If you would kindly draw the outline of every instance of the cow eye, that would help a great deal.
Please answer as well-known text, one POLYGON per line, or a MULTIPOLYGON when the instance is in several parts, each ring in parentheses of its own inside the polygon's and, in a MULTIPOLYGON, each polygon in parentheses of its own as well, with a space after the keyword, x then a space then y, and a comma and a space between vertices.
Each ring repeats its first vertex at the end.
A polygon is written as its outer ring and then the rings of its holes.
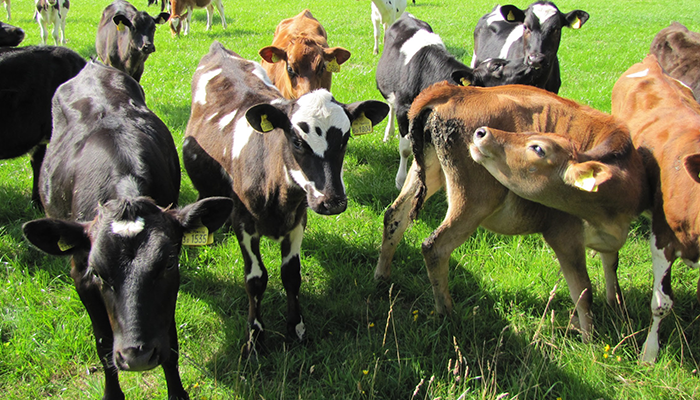
POLYGON ((302 144, 303 146, 302 140, 298 138, 294 138, 292 141, 292 143, 295 149, 300 150, 302 149, 302 144))
POLYGON ((538 157, 543 158, 544 158, 546 154, 544 150, 538 145, 534 144, 529 146, 529 149, 533 151, 538 157))
POLYGON ((287 68, 287 72, 290 78, 294 78, 298 75, 297 74, 291 67, 292 66, 288 66, 287 68))

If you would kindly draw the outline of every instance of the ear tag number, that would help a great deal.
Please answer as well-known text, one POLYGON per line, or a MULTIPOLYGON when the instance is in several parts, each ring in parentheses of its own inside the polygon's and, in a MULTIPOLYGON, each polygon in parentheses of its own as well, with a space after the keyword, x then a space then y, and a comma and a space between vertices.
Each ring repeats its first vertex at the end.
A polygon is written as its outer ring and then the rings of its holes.
POLYGON ((208 245, 213 243, 213 233, 209 233, 209 232, 206 226, 203 226, 184 233, 182 243, 183 245, 192 246, 201 246, 208 245))
POLYGON ((125 25, 120 21, 117 25, 117 30, 121 32, 122 31, 125 29, 125 25))
POLYGON ((588 171, 587 173, 580 176, 576 181, 574 185, 580 189, 589 192, 597 192, 598 188, 595 177, 593 175, 593 171, 588 171))
POLYGON ((512 10, 508 13, 507 17, 506 17, 508 21, 514 21, 515 18, 512 10))
POLYGON ((579 29, 581 26, 581 21, 578 17, 574 17, 576 18, 574 22, 570 25, 572 29, 577 30, 575 29, 579 29))
POLYGON ((58 242, 57 244, 59 248, 62 252, 64 252, 71 249, 75 247, 75 246, 66 242, 63 237, 61 237, 58 242))
POLYGON ((341 72, 340 71, 340 66, 337 61, 335 57, 334 59, 328 62, 326 66, 327 71, 333 73, 341 72))
POLYGON ((463 77, 463 78, 460 79, 460 82, 462 86, 469 86, 471 83, 468 79, 463 77))
POLYGON ((271 122, 267 120, 267 115, 263 114, 261 117, 260 125, 262 132, 268 132, 274 129, 274 128, 271 122))
POLYGON ((359 117, 354 120, 351 125, 353 134, 357 136, 367 134, 372 132, 372 124, 370 120, 366 117, 363 112, 359 117))

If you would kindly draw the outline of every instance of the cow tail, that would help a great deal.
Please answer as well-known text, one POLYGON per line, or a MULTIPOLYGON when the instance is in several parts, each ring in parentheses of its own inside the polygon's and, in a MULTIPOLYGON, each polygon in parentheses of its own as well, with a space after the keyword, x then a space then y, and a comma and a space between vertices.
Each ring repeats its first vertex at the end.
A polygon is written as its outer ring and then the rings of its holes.
POLYGON ((427 190, 425 172, 425 162, 424 153, 426 142, 430 144, 431 140, 429 130, 426 135, 425 125, 428 118, 432 112, 432 108, 424 108, 413 118, 410 119, 408 137, 412 145, 412 149, 416 166, 416 171, 418 176, 417 187, 414 197, 412 207, 410 214, 410 219, 415 220, 425 201, 427 190))

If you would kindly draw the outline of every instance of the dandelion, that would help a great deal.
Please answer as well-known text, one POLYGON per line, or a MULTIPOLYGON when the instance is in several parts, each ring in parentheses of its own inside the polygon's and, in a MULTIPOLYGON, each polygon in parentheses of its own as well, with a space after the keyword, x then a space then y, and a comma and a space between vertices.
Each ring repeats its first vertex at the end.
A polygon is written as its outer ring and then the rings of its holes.
POLYGON ((370 328, 374 327, 375 325, 372 321, 369 325, 370 328))

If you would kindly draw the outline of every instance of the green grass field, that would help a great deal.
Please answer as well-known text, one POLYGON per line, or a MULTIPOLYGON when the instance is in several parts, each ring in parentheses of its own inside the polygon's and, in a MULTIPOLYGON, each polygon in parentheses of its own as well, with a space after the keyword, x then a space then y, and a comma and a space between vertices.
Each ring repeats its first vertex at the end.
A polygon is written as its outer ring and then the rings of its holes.
MULTIPOLYGON (((398 164, 397 141, 382 143, 384 122, 372 134, 350 140, 344 171, 350 206, 342 215, 327 217, 311 214, 302 250, 302 307, 310 341, 303 345, 284 343, 286 297, 279 276, 279 245, 268 240, 261 242, 271 279, 263 307, 270 352, 254 362, 240 357, 245 338, 247 305, 240 252, 233 234, 218 232, 214 246, 183 251, 180 264, 182 279, 176 317, 181 348, 180 367, 184 385, 192 399, 699 399, 700 309, 696 300, 697 272, 679 265, 674 272, 675 309, 661 327, 662 350, 655 366, 641 365, 636 361, 649 324, 652 275, 646 222, 636 224, 621 255, 619 274, 628 314, 621 317, 605 304, 603 274, 598 257, 588 257, 589 271, 593 283, 596 335, 587 345, 569 325, 573 307, 555 257, 540 236, 505 237, 480 230, 452 255, 450 285, 456 308, 450 319, 434 315, 432 294, 419 245, 441 221, 446 209, 444 195, 433 196, 406 235, 393 261, 392 287, 376 284, 372 278, 381 239, 383 212, 398 194, 393 181, 398 164)), ((0 161, 0 395, 4 399, 101 398, 104 379, 87 315, 73 288, 68 259, 52 258, 29 246, 20 233, 22 223, 43 216, 30 205, 31 171, 27 157, 0 161)), ((373 78, 379 57, 374 55, 369 0, 259 1, 224 0, 229 28, 224 31, 216 14, 212 31, 205 32, 206 13, 196 10, 189 37, 172 38, 166 25, 158 28, 155 41, 157 51, 148 59, 142 82, 148 104, 167 124, 180 148, 190 109, 190 82, 196 66, 214 39, 247 58, 258 60, 257 50, 271 43, 276 23, 308 7, 329 33, 329 45, 347 47, 353 55, 334 77, 332 93, 342 102, 381 98, 373 78)), ((559 55, 562 68, 562 95, 609 113, 611 88, 622 72, 645 56, 654 35, 674 19, 699 32, 700 8, 696 1, 653 2, 649 1, 559 0, 556 5, 565 12, 579 7, 590 13, 591 18, 579 31, 564 30, 559 55)), ((480 16, 490 11, 496 1, 419 0, 407 10, 431 24, 453 54, 468 64, 472 55, 473 29, 480 16)), ((75 0, 68 16, 67 45, 87 58, 95 56, 94 39, 101 11, 109 2, 75 0)), ((144 373, 120 373, 122 386, 128 399, 166 398, 167 392, 161 368, 144 373)), ((26 30, 24 45, 40 44, 39 27, 32 20, 33 2, 13 2, 13 22, 26 30)), ((180 203, 186 205, 197 198, 184 169, 180 203)), ((145 10, 146 0, 133 4, 145 10)), ((517 2, 524 9, 530 2, 517 2)))

